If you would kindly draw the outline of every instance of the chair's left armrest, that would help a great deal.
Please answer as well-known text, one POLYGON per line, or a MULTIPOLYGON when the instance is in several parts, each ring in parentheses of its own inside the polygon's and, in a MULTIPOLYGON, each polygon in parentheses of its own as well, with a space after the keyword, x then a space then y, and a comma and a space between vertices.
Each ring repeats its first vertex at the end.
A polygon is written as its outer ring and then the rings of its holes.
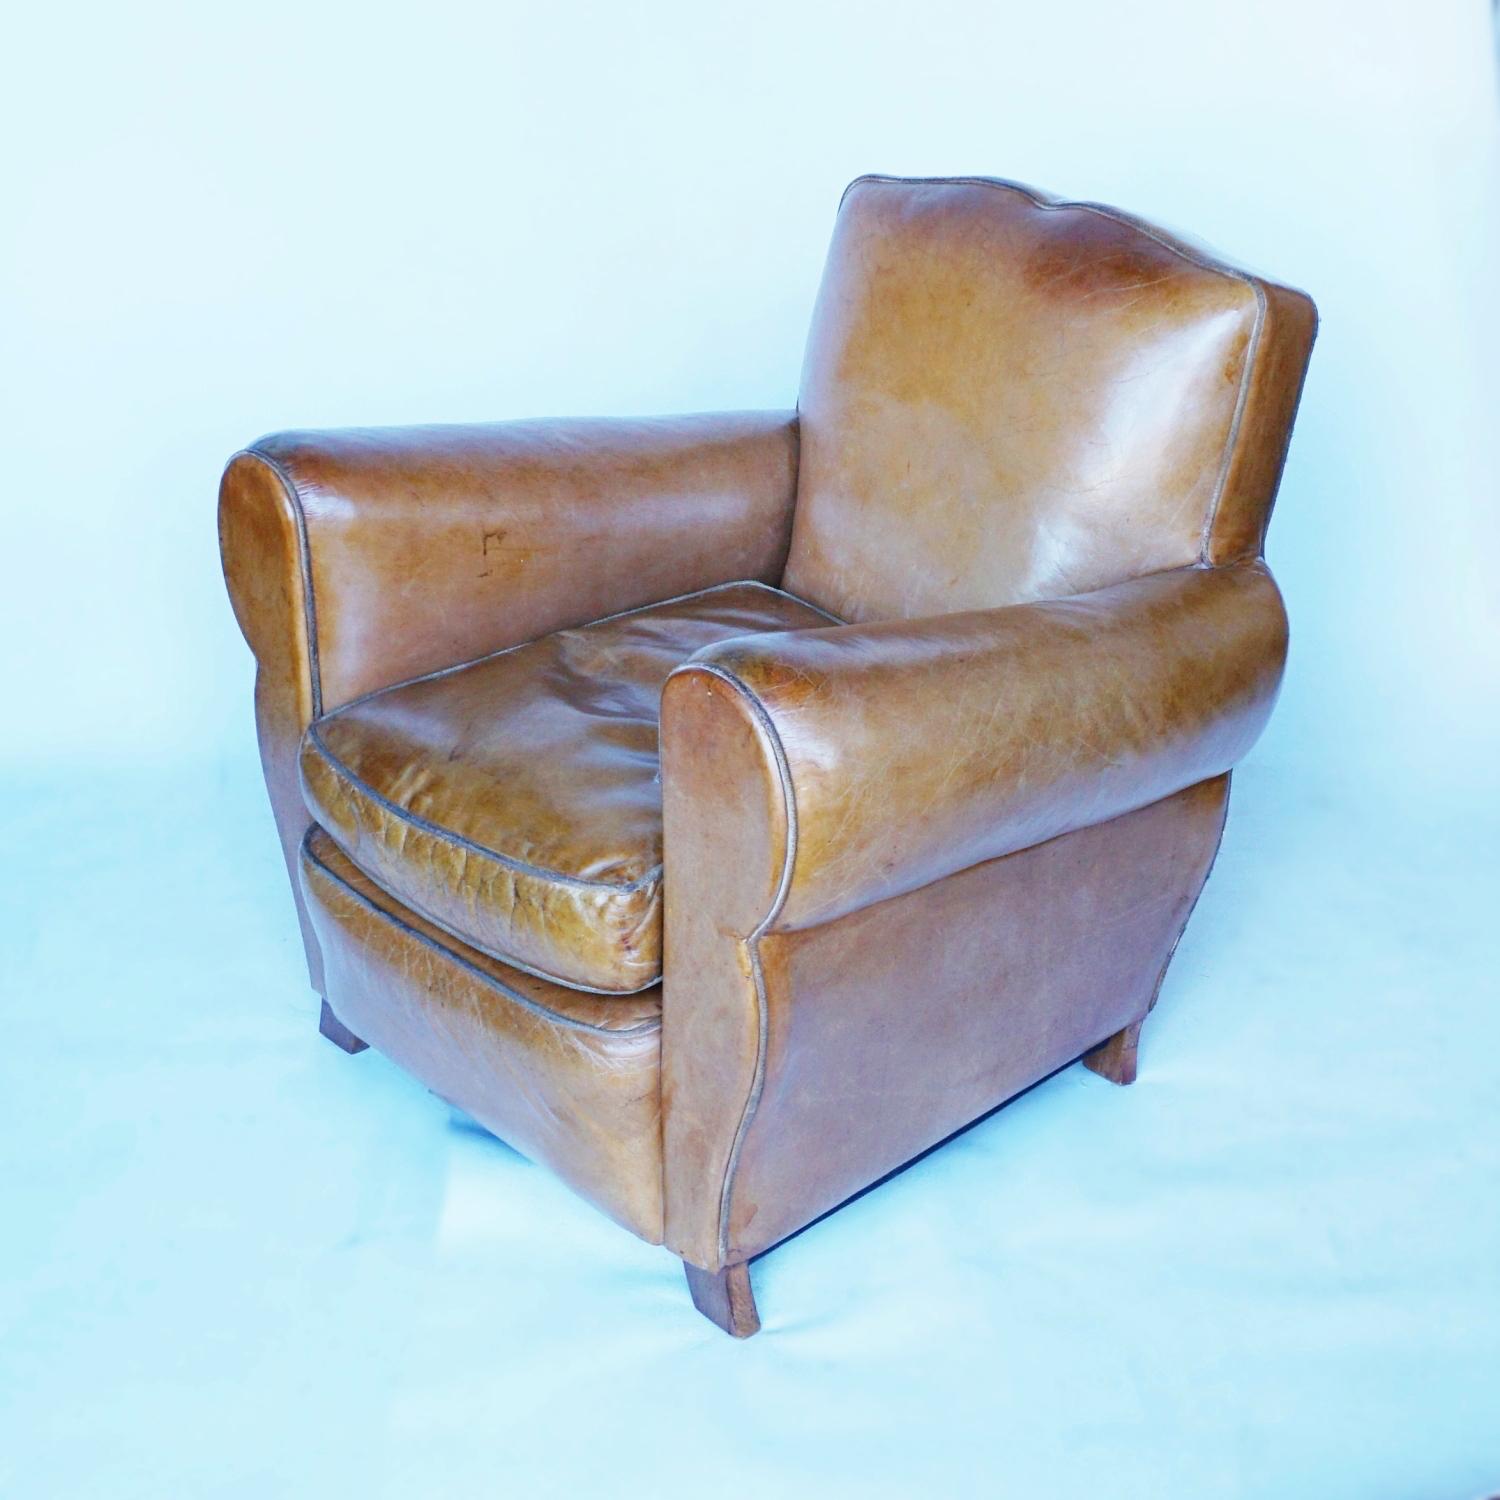
POLYGON ((287 629, 305 637, 312 714, 316 715, 371 690, 616 611, 743 577, 778 582, 789 540, 797 454, 795 415, 773 412, 636 420, 573 420, 284 433, 263 438, 230 460, 220 491, 220 537, 226 578, 239 621, 259 661, 282 650, 287 629))
POLYGON ((235 614, 256 659, 256 716, 262 761, 317 985, 319 964, 297 886, 296 851, 308 821, 297 780, 296 757, 301 734, 314 717, 369 691, 608 614, 740 578, 779 582, 789 543, 797 466, 797 427, 794 413, 770 412, 639 420, 578 420, 289 433, 264 438, 230 460, 220 488, 219 529, 224 570, 235 614))

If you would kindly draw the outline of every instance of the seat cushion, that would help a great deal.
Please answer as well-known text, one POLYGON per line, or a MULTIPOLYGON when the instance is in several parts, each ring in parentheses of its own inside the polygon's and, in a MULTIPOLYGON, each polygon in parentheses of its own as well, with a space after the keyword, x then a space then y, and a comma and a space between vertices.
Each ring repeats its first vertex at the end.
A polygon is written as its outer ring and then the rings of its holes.
POLYGON ((320 718, 307 730, 300 757, 304 793, 311 813, 357 866, 403 903, 482 952, 557 982, 603 993, 633 993, 658 981, 661 973, 662 832, 658 753, 660 691, 671 670, 700 648, 738 635, 826 626, 833 617, 764 584, 729 584, 571 629, 368 695, 320 718))

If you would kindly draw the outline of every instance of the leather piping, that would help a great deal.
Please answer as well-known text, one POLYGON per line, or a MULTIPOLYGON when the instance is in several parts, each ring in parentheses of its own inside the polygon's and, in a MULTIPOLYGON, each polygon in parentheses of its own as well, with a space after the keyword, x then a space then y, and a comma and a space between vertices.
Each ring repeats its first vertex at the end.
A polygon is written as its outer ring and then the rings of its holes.
POLYGON ((1245 354, 1244 368, 1219 471, 1201 534, 1199 560, 1201 564, 1210 565, 1212 540, 1229 474, 1238 446, 1243 417, 1248 404, 1253 373, 1258 359, 1267 310, 1267 299, 1264 287, 1258 280, 1242 273, 1230 273, 1239 275, 1252 289, 1256 298, 1256 312, 1245 354))
POLYGON ((629 1037, 660 1029, 660 1019, 650 1019, 621 1028, 611 1028, 580 1020, 552 1010, 512 989, 461 955, 446 947, 376 903, 355 888, 315 855, 311 848, 311 839, 318 830, 315 824, 304 837, 301 848, 302 857, 357 903, 433 952, 455 964, 515 1004, 552 1024, 611 1037, 629 1037))
MULTIPOLYGON (((319 722, 330 719, 386 691, 446 676, 468 666, 513 652, 532 642, 526 641, 362 695, 309 725, 305 736, 334 773, 397 819, 429 835, 531 878, 586 889, 601 889, 628 896, 660 881, 664 867, 661 863, 631 882, 595 880, 534 865, 479 844, 403 808, 378 792, 331 751, 320 731, 319 722)), ((627 996, 639 994, 661 982, 661 972, 633 989, 607 989, 549 973, 520 961, 511 954, 492 951, 456 931, 431 913, 422 909, 421 915, 441 930, 501 962, 561 986, 603 996, 627 996)), ((581 629, 730 588, 752 586, 806 606, 838 626, 845 623, 822 608, 758 580, 735 580, 618 612, 572 628, 581 629)), ((784 758, 777 741, 777 753, 784 758)))
MULTIPOLYGON (((401 896, 401 900, 425 919, 452 937, 509 966, 563 987, 608 997, 626 997, 641 993, 662 981, 662 972, 631 989, 607 989, 591 985, 581 980, 565 978, 528 964, 509 953, 489 948, 469 935, 460 932, 409 897, 401 896)), ((315 726, 309 726, 308 736, 335 769, 334 775, 342 773, 362 791, 404 820, 428 833, 445 838, 505 865, 512 863, 502 857, 447 832, 414 814, 408 814, 383 798, 328 752, 314 734, 315 726)), ((639 888, 645 881, 628 888, 578 880, 559 874, 552 877, 538 867, 540 878, 555 878, 559 883, 604 888, 626 893, 639 888)), ((371 880, 384 889, 382 882, 362 866, 350 851, 343 849, 345 856, 371 880)), ((303 777, 303 797, 307 802, 307 789, 303 777)))
MULTIPOLYGON (((752 690, 732 673, 714 664, 690 662, 674 670, 671 677, 697 670, 717 677, 743 698, 772 749, 783 797, 787 826, 786 850, 779 885, 767 914, 743 941, 749 959, 757 1006, 757 1055, 752 1081, 730 1149, 720 1194, 718 1252, 721 1265, 728 1263, 729 1219, 732 1202, 732 1188, 746 1136, 763 1095, 768 1047, 769 1006, 758 942, 783 909, 790 886, 797 852, 798 826, 794 785, 785 751, 772 719, 752 690)), ((1167 972, 1219 854, 1227 822, 1230 772, 1223 772, 1226 782, 1224 804, 1214 854, 1159 974, 1146 1014, 1154 1008, 1167 972)))
MULTIPOLYGON (((453 939, 506 965, 563 988, 610 998, 629 998, 643 993, 661 983, 663 976, 661 972, 639 985, 629 989, 606 989, 588 984, 581 980, 565 978, 522 961, 510 953, 488 947, 460 931, 407 896, 386 892, 432 925, 453 939)), ((377 877, 367 870, 350 854, 340 846, 342 854, 374 884, 384 891, 385 887, 377 877)))
POLYGON ((757 1053, 752 1081, 730 1149, 720 1194, 718 1237, 718 1254, 721 1265, 727 1261, 732 1186, 745 1139, 763 1094, 768 1046, 768 1002, 758 942, 782 909, 789 891, 797 852, 798 828, 794 789, 789 764, 779 735, 767 711, 750 688, 731 673, 713 664, 688 662, 669 675, 699 670, 722 680, 744 700, 772 750, 782 793, 787 826, 785 856, 777 890, 767 914, 743 940, 749 960, 755 989, 757 1012, 757 1053))
POLYGON ((735 587, 756 587, 816 611, 834 624, 844 623, 841 619, 809 601, 756 579, 728 581, 623 610, 574 625, 562 627, 497 650, 366 692, 321 716, 330 718, 356 707, 385 692, 437 679, 483 662, 506 655, 554 635, 584 629, 735 587))
MULTIPOLYGON (((319 722, 308 725, 306 736, 337 773, 394 816, 438 838, 534 878, 543 879, 582 888, 611 890, 631 895, 660 879, 663 867, 661 863, 631 882, 596 880, 535 865, 477 843, 433 823, 387 799, 356 774, 330 750, 320 731, 319 722)), ((582 629, 734 587, 754 586, 812 609, 835 625, 846 623, 826 610, 756 579, 729 582, 604 616, 571 629, 582 629)), ((534 641, 527 641, 364 694, 326 715, 318 714, 318 720, 332 719, 382 693, 436 679, 520 649, 534 641)))
POLYGON ((1181 941, 1202 897, 1222 849, 1222 844, 1227 825, 1233 774, 1231 770, 1222 773, 1225 784, 1219 829, 1213 852, 1197 892, 1189 906, 1158 977, 1147 1012, 1147 1016, 1155 1008, 1167 974, 1181 941))
POLYGON ((483 846, 402 807, 385 797, 355 773, 329 749, 320 732, 320 723, 313 723, 306 731, 307 740, 338 775, 396 818, 434 837, 529 877, 585 889, 602 889, 624 894, 632 894, 654 883, 660 878, 662 867, 660 863, 645 874, 627 883, 587 878, 534 865, 483 846))
POLYGON ((1206 252, 1173 239, 1164 232, 1126 212, 1098 203, 1052 198, 1027 185, 1007 179, 982 176, 910 178, 881 174, 865 174, 850 183, 840 198, 839 210, 851 191, 862 184, 942 185, 987 187, 1017 192, 1042 211, 1081 210, 1112 220, 1137 231, 1170 252, 1199 267, 1236 280, 1250 288, 1256 300, 1255 316, 1244 360, 1239 390, 1213 492, 1209 501, 1200 540, 1199 563, 1209 564, 1212 536, 1238 442, 1267 312, 1266 290, 1260 279, 1206 252))
POLYGON ((269 469, 277 480, 288 502, 293 518, 299 546, 305 630, 307 641, 312 718, 316 719, 322 715, 322 685, 310 544, 305 514, 299 491, 291 477, 278 461, 252 445, 234 456, 230 463, 241 457, 255 460, 269 469))
MULTIPOLYGON (((1213 852, 1197 891, 1189 905, 1157 977, 1146 1011, 1133 1025, 1144 1021, 1156 1007, 1168 972, 1222 850, 1222 843, 1227 824, 1232 772, 1227 771, 1222 774, 1225 785, 1219 829, 1213 852)), ((1109 1033, 1097 1046, 1108 1040, 1115 1033, 1109 1033)), ((1088 1047, 1085 1052, 1094 1050, 1088 1047)))
MULTIPOLYGON (((297 483, 282 463, 253 444, 234 455, 230 462, 245 456, 266 466, 277 480, 289 504, 297 536, 301 565, 304 615, 308 649, 312 719, 324 717, 322 680, 310 541, 305 512, 297 483)), ((816 605, 756 579, 733 580, 620 611, 564 629, 580 629, 732 587, 755 586, 803 604, 837 624, 843 622, 816 605)), ((388 686, 404 686, 432 679, 533 643, 529 640, 489 653, 388 686)), ((360 704, 387 688, 377 688, 341 705, 334 712, 360 704)), ((531 639, 543 639, 555 631, 531 639)))

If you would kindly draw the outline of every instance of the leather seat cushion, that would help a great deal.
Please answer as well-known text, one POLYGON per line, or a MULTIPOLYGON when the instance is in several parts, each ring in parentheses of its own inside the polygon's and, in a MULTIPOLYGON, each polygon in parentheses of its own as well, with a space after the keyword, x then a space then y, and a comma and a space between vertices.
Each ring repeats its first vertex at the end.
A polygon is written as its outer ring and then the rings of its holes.
POLYGON ((304 738, 300 762, 304 794, 313 816, 360 869, 413 910, 486 954, 571 987, 610 993, 638 992, 660 979, 662 938, 662 829, 657 730, 661 689, 670 671, 700 648, 738 635, 826 626, 833 617, 767 585, 746 582, 725 585, 567 630, 368 695, 317 719, 304 738))

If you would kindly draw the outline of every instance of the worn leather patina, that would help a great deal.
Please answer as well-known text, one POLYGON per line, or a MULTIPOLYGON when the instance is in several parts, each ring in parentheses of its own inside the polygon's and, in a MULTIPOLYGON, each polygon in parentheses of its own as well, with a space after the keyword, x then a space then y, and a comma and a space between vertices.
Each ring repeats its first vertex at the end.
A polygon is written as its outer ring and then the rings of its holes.
POLYGON ((342 1020, 363 1038, 419 1077, 437 1094, 552 1171, 622 1225, 654 1244, 662 1238, 663 1208, 659 1105, 660 990, 605 999, 544 981, 495 961, 436 928, 395 900, 354 866, 323 830, 311 830, 300 851, 300 874, 342 1020))
POLYGON ((628 994, 660 982, 662 851, 657 724, 661 687, 674 667, 716 640, 829 623, 826 615, 762 584, 743 583, 719 587, 570 630, 366 696, 317 720, 307 731, 300 761, 309 810, 356 864, 412 909, 486 953, 568 985, 628 994))
POLYGON ((1154 571, 1254 556, 1260 549, 1316 319, 1307 297, 1241 272, 1113 209, 1058 202, 1017 185, 971 180, 905 182, 868 177, 853 184, 844 198, 809 341, 799 402, 801 449, 795 528, 785 587, 851 620, 909 617, 1073 595, 1154 571))
POLYGON ((314 987, 322 989, 318 953, 296 880, 297 852, 310 820, 299 788, 298 759, 302 736, 313 719, 367 692, 639 605, 740 579, 779 582, 789 540, 796 472, 796 424, 789 412, 645 420, 526 422, 276 434, 260 439, 230 461, 220 487, 218 535, 233 610, 256 659, 256 724, 264 773, 296 899, 314 987))
POLYGON ((1287 650, 1287 614, 1261 553, 1317 323, 1311 300, 1111 207, 1064 202, 999 179, 861 179, 845 194, 813 320, 797 413, 275 435, 235 456, 221 486, 221 540, 233 607, 254 653, 260 747, 328 1037, 350 1052, 374 1044, 635 1232, 684 1258, 694 1303, 736 1336, 759 1327, 746 1262, 1072 1058, 1122 1084, 1135 1077, 1140 1030, 1221 841, 1231 770, 1254 744, 1274 706, 1287 650))

